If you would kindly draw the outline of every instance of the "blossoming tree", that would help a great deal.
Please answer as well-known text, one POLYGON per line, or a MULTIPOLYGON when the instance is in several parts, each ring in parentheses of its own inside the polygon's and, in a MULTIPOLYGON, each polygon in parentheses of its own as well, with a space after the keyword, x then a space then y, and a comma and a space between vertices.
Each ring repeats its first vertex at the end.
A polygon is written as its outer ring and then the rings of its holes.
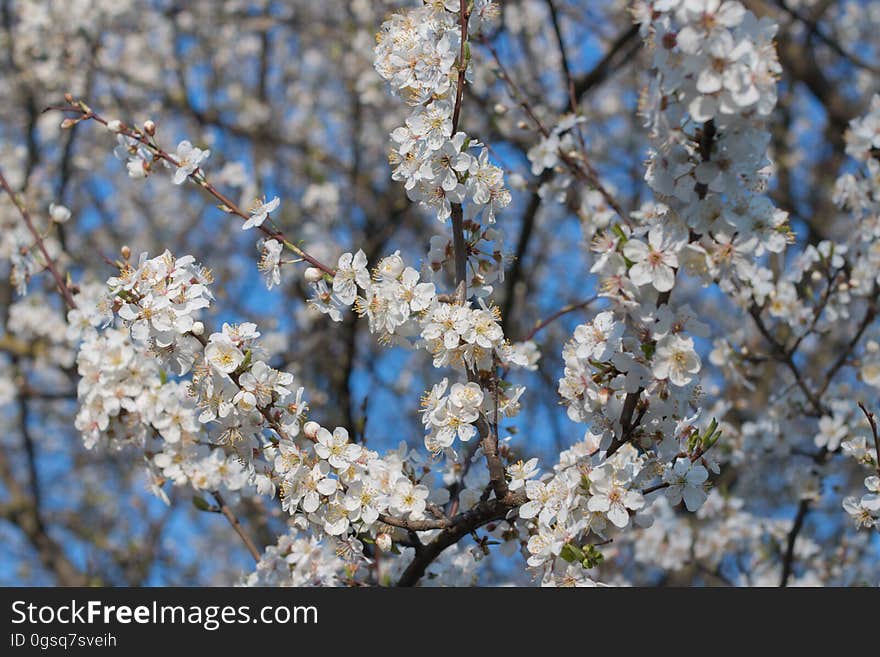
POLYGON ((575 0, 479 0, 157 3, 55 0, 3 4, 0 199, 3 334, 0 338, 0 509, 6 582, 315 585, 877 584, 880 515, 880 294, 880 102, 875 33, 880 16, 870 3, 680 0, 592 3, 575 0))

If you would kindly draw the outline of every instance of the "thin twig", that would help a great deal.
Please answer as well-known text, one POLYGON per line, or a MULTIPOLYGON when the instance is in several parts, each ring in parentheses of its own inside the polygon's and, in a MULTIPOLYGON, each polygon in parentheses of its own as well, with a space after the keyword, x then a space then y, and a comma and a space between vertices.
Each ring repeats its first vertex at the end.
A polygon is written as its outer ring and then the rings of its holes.
POLYGON ((527 335, 523 337, 520 341, 524 342, 532 339, 537 333, 556 320, 566 314, 580 309, 584 309, 600 298, 595 296, 579 303, 568 304, 546 318, 538 322, 527 335))
POLYGON ((35 241, 46 262, 45 266, 51 274, 64 301, 70 309, 76 308, 76 304, 73 298, 72 292, 66 284, 56 265, 50 256, 42 238, 37 230, 27 209, 9 185, 1 170, 0 171, 0 186, 8 195, 22 217, 28 229, 35 241))
MULTIPOLYGON (((556 154, 575 176, 586 182, 598 191, 606 202, 619 216, 624 221, 628 223, 629 219, 620 204, 601 182, 597 172, 586 157, 582 156, 580 163, 560 147, 556 154)), ((484 36, 481 42, 490 52, 498 69, 498 76, 506 85, 511 95, 518 103, 539 132, 546 138, 550 136, 550 132, 537 115, 504 66, 497 51, 484 36)))
POLYGON ((868 420, 872 432, 876 455, 875 469, 877 470, 878 476, 880 476, 880 437, 878 437, 878 430, 874 413, 869 411, 861 401, 857 404, 868 420))
MULTIPOLYGON (((241 209, 238 205, 209 182, 201 168, 197 167, 188 177, 219 201, 228 213, 233 214, 245 220, 250 219, 250 214, 241 209)), ((335 271, 303 250, 291 241, 279 230, 270 228, 264 224, 257 228, 270 238, 279 240, 286 247, 315 267, 330 275, 334 275, 335 271)), ((147 147, 156 157, 178 168, 179 164, 176 158, 160 147, 151 139, 139 130, 135 130, 123 125, 117 132, 135 140, 147 147)), ((55 110, 65 112, 75 112, 81 115, 81 120, 93 120, 107 127, 109 122, 80 100, 78 105, 58 106, 47 107, 44 111, 55 110)))
POLYGON ((241 539, 256 562, 260 560, 260 553, 256 546, 250 538, 245 532, 241 524, 226 502, 219 491, 213 491, 212 495, 219 508, 220 512, 224 515, 229 523, 241 539))

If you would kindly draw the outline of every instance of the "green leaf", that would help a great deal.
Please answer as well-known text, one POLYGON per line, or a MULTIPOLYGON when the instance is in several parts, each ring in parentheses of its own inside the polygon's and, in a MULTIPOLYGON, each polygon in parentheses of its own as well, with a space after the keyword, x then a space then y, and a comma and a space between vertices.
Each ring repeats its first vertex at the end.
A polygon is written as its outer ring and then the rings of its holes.
POLYGON ((571 563, 578 562, 582 562, 586 557, 580 548, 571 543, 566 543, 561 550, 560 555, 566 561, 571 563))
POLYGON ((209 503, 200 496, 194 496, 192 499, 193 506, 197 509, 201 511, 208 512, 214 512, 215 508, 209 503))
POLYGON ((590 544, 585 546, 584 557, 581 561, 582 565, 587 569, 596 567, 597 566, 604 561, 604 556, 601 552, 595 545, 590 544))
POLYGON ((722 432, 718 427, 717 421, 714 417, 709 426, 701 438, 701 445, 704 452, 717 443, 721 436, 722 432))

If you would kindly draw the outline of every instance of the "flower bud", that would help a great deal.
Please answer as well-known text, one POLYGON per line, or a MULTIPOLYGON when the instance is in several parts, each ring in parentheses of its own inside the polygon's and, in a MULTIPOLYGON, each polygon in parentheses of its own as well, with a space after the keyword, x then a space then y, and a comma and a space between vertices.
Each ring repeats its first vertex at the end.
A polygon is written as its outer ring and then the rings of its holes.
POLYGON ((121 132, 124 128, 124 126, 120 120, 113 119, 107 123, 107 129, 112 132, 117 133, 121 132))
POLYGON ((131 256, 131 249, 127 245, 123 245, 120 250, 122 256, 124 260, 129 260, 131 256))
POLYGON ((67 103, 73 104, 74 102, 74 98, 72 94, 68 92, 64 94, 64 98, 67 103))
POLYGON ((304 277, 306 281, 312 283, 317 282, 321 280, 323 276, 323 272, 319 269, 315 267, 307 267, 304 273, 304 277))
POLYGON ((51 203, 49 207, 49 213, 52 220, 53 221, 60 224, 66 222, 71 216, 71 211, 66 207, 64 205, 51 203))
POLYGON ((197 321, 193 323, 191 329, 191 333, 194 335, 199 336, 203 335, 205 329, 204 325, 201 321, 197 321))
POLYGON ((151 120, 146 120, 143 125, 144 132, 150 136, 154 136, 156 131, 156 124, 151 120))
POLYGON ((313 421, 309 421, 304 424, 303 428, 303 432, 306 437, 313 440, 317 437, 318 432, 321 427, 317 422, 313 421))
POLYGON ((387 533, 381 533, 376 536, 376 543, 377 547, 383 551, 389 551, 392 545, 392 541, 391 536, 387 533))

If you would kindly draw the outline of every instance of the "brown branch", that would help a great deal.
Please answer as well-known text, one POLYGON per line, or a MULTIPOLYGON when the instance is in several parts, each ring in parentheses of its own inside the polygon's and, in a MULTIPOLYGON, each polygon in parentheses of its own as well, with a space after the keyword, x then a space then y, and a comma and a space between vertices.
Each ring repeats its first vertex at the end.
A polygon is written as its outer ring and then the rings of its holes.
MULTIPOLYGON (((639 28, 638 24, 633 24, 620 34, 612 43, 608 51, 596 65, 586 74, 575 80, 574 85, 575 95, 580 99, 586 92, 605 81, 614 70, 613 65, 619 54, 630 42, 636 42, 633 51, 641 47, 641 41, 636 39, 639 34, 639 28)), ((631 50, 623 60, 628 61, 632 53, 631 50)))
POLYGON ((496 432, 485 417, 481 416, 477 422, 477 427, 481 437, 481 447, 485 456, 490 479, 490 484, 497 500, 508 500, 510 493, 506 479, 506 474, 504 466, 498 451, 498 441, 496 432))
POLYGON ((880 290, 876 284, 872 292, 874 297, 867 308, 864 316, 855 333, 839 356, 829 370, 822 385, 819 390, 820 398, 828 388, 837 372, 843 367, 857 345, 867 328, 877 316, 880 306, 877 302, 877 295, 880 290))
POLYGON ((458 74, 455 103, 453 112, 452 123, 452 135, 456 133, 459 121, 468 62, 466 60, 468 36, 468 26, 469 12, 467 0, 460 0, 460 49, 458 67, 458 74))
POLYGON ((219 491, 214 491, 211 493, 219 508, 219 512, 222 513, 232 527, 241 539, 256 562, 260 560, 260 553, 256 546, 250 538, 245 532, 240 522, 228 505, 219 491))
POLYGON ((587 307, 599 299, 598 295, 578 303, 568 304, 546 318, 538 322, 529 333, 524 336, 520 341, 527 341, 533 338, 537 333, 557 319, 567 314, 576 310, 582 309, 587 307))
POLYGON ((18 210, 44 258, 46 268, 50 272, 63 299, 70 309, 77 308, 71 291, 65 282, 55 263, 50 256, 42 238, 37 230, 27 209, 9 185, 0 169, 0 186, 4 190, 18 210))
POLYGON ((421 578, 430 564, 447 548, 488 523, 505 518, 512 509, 522 504, 526 501, 525 495, 521 492, 512 496, 506 502, 495 499, 480 503, 472 509, 456 516, 440 533, 432 542, 418 550, 414 559, 407 567, 397 582, 397 586, 414 586, 421 578))
POLYGON ((792 572, 794 561, 794 549, 797 537, 803 527, 804 521, 810 506, 810 499, 802 499, 799 504, 798 509, 792 527, 787 536, 786 543, 786 549, 783 561, 782 573, 779 586, 786 587, 792 572))
POLYGON ((791 372, 795 378, 795 382, 813 408, 815 413, 821 416, 827 414, 827 410, 821 401, 821 391, 818 395, 812 391, 806 383, 802 374, 793 359, 792 353, 785 349, 769 331, 761 316, 761 309, 753 303, 748 312, 753 319, 759 331, 772 348, 772 355, 779 362, 783 363, 791 372))
MULTIPOLYGON (((246 220, 250 219, 250 214, 245 212, 233 201, 208 181, 202 169, 198 167, 187 177, 205 190, 225 207, 227 212, 246 220)), ((257 228, 269 238, 279 240, 286 247, 308 263, 330 275, 334 275, 335 271, 306 252, 289 240, 281 230, 271 228, 263 224, 257 228)), ((144 133, 123 125, 118 132, 137 141, 145 146, 158 158, 176 167, 180 166, 176 158, 160 147, 144 133)), ((80 100, 77 105, 47 107, 44 111, 55 110, 65 112, 74 112, 80 114, 80 120, 93 120, 107 127, 109 122, 80 100)))
MULTIPOLYGON (((597 172, 584 154, 580 163, 570 154, 560 148, 556 154, 559 158, 575 176, 590 185, 600 193, 605 201, 625 222, 628 218, 621 205, 607 189, 601 181, 597 172)), ((498 69, 498 76, 504 82, 513 98, 520 106, 538 130, 545 138, 550 136, 550 132, 542 122, 505 68, 497 51, 484 36, 482 43, 491 53, 498 69)))
POLYGON ((407 530, 412 532, 427 531, 446 528, 451 524, 451 520, 441 519, 400 519, 381 512, 378 517, 379 521, 391 526, 407 530))
POLYGON ((468 253, 467 244, 464 236, 463 221, 463 209, 461 204, 456 203, 451 205, 451 216, 455 273, 456 294, 458 303, 463 303, 467 297, 467 282, 466 284, 468 253))

